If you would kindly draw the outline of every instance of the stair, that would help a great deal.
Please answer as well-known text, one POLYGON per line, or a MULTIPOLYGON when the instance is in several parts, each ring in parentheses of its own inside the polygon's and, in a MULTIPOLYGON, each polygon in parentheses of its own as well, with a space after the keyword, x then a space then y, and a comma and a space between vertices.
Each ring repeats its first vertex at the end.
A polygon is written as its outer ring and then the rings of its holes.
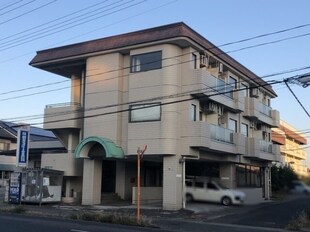
POLYGON ((127 203, 127 202, 123 200, 115 193, 102 193, 101 196, 101 204, 104 205, 126 205, 127 203))

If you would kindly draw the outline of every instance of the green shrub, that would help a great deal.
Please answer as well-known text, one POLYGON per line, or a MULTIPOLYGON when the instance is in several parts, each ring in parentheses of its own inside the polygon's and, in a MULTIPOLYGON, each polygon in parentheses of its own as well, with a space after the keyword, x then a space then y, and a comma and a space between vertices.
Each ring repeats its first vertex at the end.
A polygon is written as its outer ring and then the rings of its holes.
POLYGON ((93 221, 105 223, 119 224, 126 225, 139 226, 148 227, 153 227, 153 226, 148 219, 142 218, 138 223, 135 217, 129 215, 115 214, 97 213, 93 213, 83 212, 85 213, 76 214, 72 214, 69 218, 76 220, 80 220, 93 221))

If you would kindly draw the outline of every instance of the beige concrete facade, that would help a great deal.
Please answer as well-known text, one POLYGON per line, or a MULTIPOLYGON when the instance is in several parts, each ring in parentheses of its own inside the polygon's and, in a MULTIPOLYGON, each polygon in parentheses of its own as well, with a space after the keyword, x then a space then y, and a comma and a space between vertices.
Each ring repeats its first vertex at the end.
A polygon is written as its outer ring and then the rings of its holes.
MULTIPOLYGON (((69 186, 72 178, 81 177, 81 187, 76 191, 81 191, 82 204, 99 204, 105 191, 112 191, 124 199, 132 199, 135 203, 136 169, 135 157, 138 147, 148 146, 143 158, 141 181, 145 200, 157 200, 162 203, 164 209, 173 210, 182 208, 184 204, 184 183, 187 175, 202 175, 216 178, 228 187, 249 189, 262 199, 269 197, 269 191, 266 187, 270 177, 265 174, 272 161, 278 160, 280 154, 279 146, 271 143, 271 127, 279 127, 279 112, 271 108, 270 102, 276 95, 265 82, 229 56, 209 49, 212 44, 184 24, 180 23, 119 36, 111 39, 107 38, 105 46, 109 46, 110 41, 128 44, 120 46, 112 45, 108 49, 94 50, 78 54, 81 50, 90 48, 92 41, 87 48, 82 44, 57 49, 59 57, 44 58, 51 50, 39 52, 30 65, 71 78, 72 82, 71 93, 72 104, 48 106, 45 112, 45 128, 52 129, 64 142, 68 150, 75 151, 75 155, 45 161, 54 163, 52 168, 66 171, 57 161, 69 165, 71 171, 66 178, 69 186), (124 155, 122 159, 113 155, 105 145, 106 139, 111 140, 115 147, 121 148, 124 155), (200 172, 192 166, 201 165, 213 170, 212 174, 200 172), (104 139, 101 145, 96 142, 82 143, 88 138, 93 136, 104 139), (88 152, 81 157, 76 148, 77 144, 87 147, 88 152), (82 165, 74 160, 78 157, 83 164, 78 173, 72 165, 82 165), (105 168, 111 172, 108 176, 103 167, 108 162, 116 166, 105 168), (139 105, 147 108, 132 110, 139 105), (171 32, 179 28, 180 35, 171 32), (154 60, 153 56, 160 56, 160 60, 154 60), (58 120, 50 120, 53 114, 58 120), (155 64, 147 63, 148 58, 155 64), (149 199, 151 192, 154 199, 149 199), (66 55, 61 56, 62 50, 66 55)), ((68 198, 68 190, 63 197, 68 198)))
POLYGON ((280 128, 273 129, 273 140, 278 143, 282 145, 280 147, 281 157, 281 161, 282 165, 286 165, 291 167, 296 173, 300 177, 308 177, 309 173, 308 172, 308 165, 307 167, 308 160, 306 150, 303 146, 307 145, 307 140, 305 135, 294 127, 281 119, 280 124, 280 128))

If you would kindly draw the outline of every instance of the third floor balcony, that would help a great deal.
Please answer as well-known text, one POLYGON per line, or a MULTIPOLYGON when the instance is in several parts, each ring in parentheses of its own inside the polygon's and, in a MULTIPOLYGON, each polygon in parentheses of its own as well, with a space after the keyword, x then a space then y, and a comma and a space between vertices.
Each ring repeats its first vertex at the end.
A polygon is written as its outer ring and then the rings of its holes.
POLYGON ((189 75, 186 75, 182 82, 182 87, 183 91, 190 91, 191 94, 200 98, 206 97, 211 100, 220 104, 228 108, 232 111, 239 112, 244 111, 244 94, 240 91, 234 91, 234 88, 223 80, 214 76, 204 69, 192 69, 185 72, 189 75))
POLYGON ((260 121, 269 125, 272 127, 278 127, 280 122, 280 118, 279 113, 277 110, 273 110, 271 107, 266 105, 261 102, 256 98, 250 97, 246 97, 245 100, 245 110, 243 116, 247 117, 248 118, 260 121))

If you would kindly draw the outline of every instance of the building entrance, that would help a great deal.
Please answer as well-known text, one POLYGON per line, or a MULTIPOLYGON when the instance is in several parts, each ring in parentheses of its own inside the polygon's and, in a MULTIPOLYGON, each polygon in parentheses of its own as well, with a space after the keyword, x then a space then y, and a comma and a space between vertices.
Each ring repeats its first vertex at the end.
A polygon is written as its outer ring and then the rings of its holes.
POLYGON ((113 193, 115 192, 116 176, 116 161, 110 160, 104 160, 106 159, 102 160, 102 183, 101 192, 104 193, 113 193))

